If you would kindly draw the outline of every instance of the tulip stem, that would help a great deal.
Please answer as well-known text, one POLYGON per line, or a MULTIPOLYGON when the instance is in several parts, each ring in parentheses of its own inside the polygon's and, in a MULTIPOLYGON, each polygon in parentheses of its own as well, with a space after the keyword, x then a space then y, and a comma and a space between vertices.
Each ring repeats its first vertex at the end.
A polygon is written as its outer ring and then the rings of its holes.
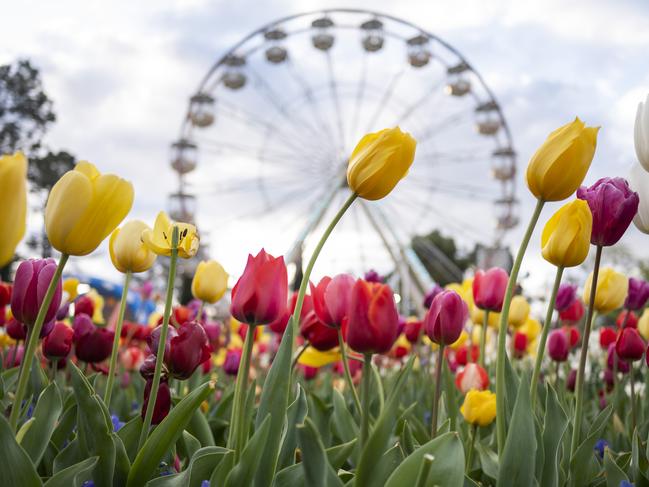
POLYGON ((468 476, 471 468, 472 463, 474 446, 477 433, 477 424, 472 424, 470 431, 470 436, 469 447, 467 453, 465 471, 465 475, 468 476))
POLYGON ((637 422, 636 419, 637 419, 635 397, 635 391, 634 368, 634 362, 629 360, 629 374, 630 388, 630 392, 632 419, 631 437, 633 437, 633 432, 635 431, 637 422))
POLYGON ((125 275, 118 317, 115 327, 113 344, 106 387, 104 395, 104 402, 107 408, 110 409, 110 403, 116 370, 117 359, 126 305, 129 286, 132 274, 131 271, 127 271, 125 275))
POLYGON ((234 450, 234 462, 236 463, 240 457, 247 440, 248 432, 245 423, 245 405, 247 393, 247 383, 249 374, 254 338, 255 327, 249 324, 247 328, 242 357, 236 379, 234 395, 234 401, 231 416, 227 447, 234 450))
POLYGON ((530 386, 532 411, 534 411, 536 403, 538 390, 538 383, 548 335, 551 327, 554 308, 558 291, 562 278, 564 267, 562 266, 558 266, 556 272, 554 283, 547 308, 545 320, 542 330, 540 342, 538 346, 535 362, 535 364, 530 386))
POLYGON ((372 371, 371 368, 371 361, 372 363, 371 353, 364 354, 364 359, 361 382, 361 398, 362 402, 361 417, 360 448, 361 453, 366 444, 369 436, 370 410, 370 384, 372 371))
POLYGON ((445 345, 441 344, 439 347, 435 373, 435 388, 434 397, 432 405, 432 411, 431 420, 432 424, 431 429, 431 436, 433 440, 436 436, 437 432, 438 415, 439 407, 439 403, 441 392, 441 388, 442 368, 444 357, 444 351, 445 345))
POLYGON ((590 293, 587 316, 584 328, 579 364, 576 381, 576 401, 571 442, 570 459, 573 459, 579 445, 583 410, 584 380, 586 360, 588 353, 588 345, 593 318, 599 271, 603 246, 598 245, 596 248, 596 254, 590 293))
POLYGON ((339 327, 337 330, 338 334, 338 338, 340 351, 343 364, 344 372, 346 381, 349 388, 352 394, 359 415, 362 414, 361 404, 356 390, 354 386, 352 377, 350 371, 346 349, 346 345, 343 338, 342 329, 339 327))
MULTIPOLYGON (((486 335, 488 326, 488 322, 489 310, 484 310, 484 316, 483 323, 480 335, 480 346, 479 365, 484 368, 486 364, 486 335)), ((469 356, 472 354, 469 350, 469 356)))
POLYGON ((142 449, 147 439, 154 411, 161 378, 162 366, 163 364, 170 319, 174 289, 178 253, 179 229, 174 224, 171 237, 171 245, 170 262, 166 298, 162 326, 159 338, 154 373, 148 402, 144 420, 138 444, 138 451, 142 449))
POLYGON ((517 281, 524 254, 528 246, 531 236, 540 216, 544 203, 542 199, 538 199, 533 213, 531 217, 517 253, 509 278, 504 299, 499 325, 497 359, 496 364, 496 391, 497 413, 496 417, 497 427, 497 440, 499 457, 502 458, 506 434, 506 390, 505 377, 506 343, 508 321, 511 302, 517 281))
POLYGON ((69 258, 69 254, 61 254, 56 270, 50 282, 42 302, 35 322, 33 327, 28 334, 27 343, 20 366, 19 378, 13 405, 10 416, 10 426, 13 433, 17 428, 22 402, 25 396, 31 371, 32 362, 35 355, 44 321, 48 311, 64 268, 69 258))

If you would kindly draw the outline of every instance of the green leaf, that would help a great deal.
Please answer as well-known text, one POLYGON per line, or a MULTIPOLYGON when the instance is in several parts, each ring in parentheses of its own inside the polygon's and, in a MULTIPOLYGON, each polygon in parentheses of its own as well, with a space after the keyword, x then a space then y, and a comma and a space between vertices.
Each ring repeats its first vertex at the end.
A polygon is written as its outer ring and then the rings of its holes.
POLYGON ((194 412, 187 427, 187 431, 200 442, 202 447, 211 446, 215 446, 215 441, 208 422, 200 408, 197 408, 194 412))
POLYGON ((212 473, 224 457, 230 450, 221 447, 212 446, 202 448, 193 455, 187 469, 178 474, 174 475, 159 477, 150 481, 145 485, 148 487, 200 487, 203 480, 209 479, 212 473))
POLYGON ((289 487, 302 486, 306 485, 304 478, 305 473, 301 463, 298 463, 280 470, 277 474, 272 485, 275 487, 289 487))
POLYGON ((201 448, 200 442, 192 435, 187 431, 183 431, 181 436, 176 444, 177 452, 178 456, 182 459, 184 458, 189 459, 193 456, 195 452, 201 448))
POLYGON ((355 484, 358 487, 377 485, 373 478, 377 472, 377 467, 388 444, 398 417, 397 412, 401 398, 401 394, 406 382, 412 367, 414 357, 413 355, 399 373, 392 391, 383 411, 376 422, 371 432, 367 442, 362 451, 356 473, 355 484))
POLYGON ((303 387, 297 383, 297 391, 295 400, 290 405, 287 411, 287 428, 280 452, 279 461, 279 467, 284 468, 295 463, 296 437, 296 425, 301 424, 304 420, 308 412, 307 399, 303 387))
POLYGON ((313 423, 308 417, 305 422, 297 427, 297 435, 302 455, 302 465, 304 470, 306 485, 313 487, 342 487, 342 483, 329 463, 326 456, 323 444, 313 423))
POLYGON ((606 483, 607 487, 618 487, 622 481, 630 481, 626 475, 620 468, 615 461, 612 456, 610 449, 606 448, 604 456, 604 467, 606 475, 606 483))
POLYGON ((578 448, 574 456, 570 461, 570 476, 574 485, 588 485, 592 479, 596 476, 599 469, 598 463, 595 459, 594 451, 593 451, 596 440, 602 437, 602 433, 607 425, 612 412, 612 408, 609 404, 605 409, 601 411, 593 422, 587 437, 578 448))
POLYGON ((21 443, 21 445, 31 458, 34 465, 39 465, 44 452, 54 431, 58 419, 62 409, 62 403, 57 384, 53 382, 44 390, 38 400, 32 416, 34 422, 26 433, 21 443))
MULTIPOLYGON (((457 397, 457 389, 454 383, 453 375, 450 371, 447 360, 443 360, 443 376, 444 396, 445 406, 448 418, 450 419, 450 430, 456 431, 457 427, 456 423, 458 414, 457 397)), ((433 469, 435 464, 433 463, 433 469)))
POLYGON ((253 479, 255 475, 257 464, 258 466, 262 457, 266 455, 266 451, 269 446, 267 442, 271 426, 271 416, 268 414, 258 430, 257 429, 246 445, 240 457, 239 463, 232 469, 226 479, 225 484, 226 487, 248 486, 252 484, 253 479))
POLYGON ((92 472, 96 465, 98 460, 98 456, 93 456, 60 471, 50 478, 44 485, 44 487, 81 487, 84 482, 90 479, 92 472))
POLYGON ((214 470, 210 478, 210 486, 223 486, 225 483, 227 477, 231 471, 234 465, 234 451, 229 451, 225 455, 221 461, 214 470))
POLYGON ((635 481, 637 487, 644 487, 649 486, 649 481, 643 472, 649 472, 649 465, 642 449, 642 444, 637 428, 634 432, 632 442, 632 459, 631 463, 632 469, 632 475, 635 481))
POLYGON ((52 470, 55 474, 63 470, 80 462, 84 459, 85 455, 80 451, 78 438, 75 439, 59 452, 54 459, 52 470))
POLYGON ((40 478, 28 455, 22 447, 18 444, 4 415, 0 414, 0 472, 2 476, 2 485, 27 487, 38 486, 42 485, 40 478))
POLYGON ((182 399, 169 413, 165 419, 153 430, 142 448, 138 453, 128 475, 127 487, 139 487, 143 485, 152 477, 164 455, 178 439, 187 425, 193 413, 213 390, 213 384, 205 383, 182 399))
POLYGON ((78 408, 75 400, 69 407, 65 408, 63 414, 60 418, 51 437, 51 441, 57 448, 62 449, 64 444, 69 438, 76 425, 76 421, 78 412, 78 408))
POLYGON ((333 446, 325 450, 329 462, 333 468, 337 470, 343 466, 350 456, 352 452, 355 448, 357 441, 356 437, 354 439, 348 442, 339 445, 333 446))
POLYGON ((286 416, 292 375, 292 358, 293 336, 295 326, 292 317, 288 322, 277 353, 265 378, 256 419, 255 428, 259 429, 266 416, 270 414, 270 430, 268 434, 268 444, 259 464, 254 467, 256 472, 254 483, 255 487, 267 487, 272 484, 278 462, 286 416))
POLYGON ((482 469, 483 473, 492 479, 496 480, 498 476, 498 457, 496 453, 490 448, 484 445, 477 440, 474 446, 479 456, 482 469))
POLYGON ((404 455, 400 445, 396 443, 384 453, 378 462, 373 478, 374 485, 384 485, 388 478, 401 463, 404 459, 404 455))
POLYGON ((512 416, 515 405, 513 399, 517 396, 517 392, 519 389, 520 380, 513 368, 507 354, 505 354, 505 385, 507 413, 506 424, 508 424, 512 416))
POLYGON ((432 455, 434 459, 428 476, 425 485, 442 485, 446 487, 462 487, 464 480, 464 466, 465 462, 463 445, 456 432, 449 432, 430 441, 419 448, 399 465, 385 483, 385 487, 398 487, 415 485, 423 459, 426 454, 432 455))
POLYGON ((129 459, 131 462, 136 458, 139 438, 143 424, 141 416, 139 414, 122 426, 117 433, 122 441, 129 459))
POLYGON ((543 436, 543 441, 544 459, 541 477, 539 480, 540 485, 559 485, 559 466, 561 458, 561 440, 567 429, 568 422, 568 418, 565 412, 559 403, 556 391, 550 384, 547 384, 543 436))
POLYGON ((529 387, 529 380, 525 377, 519 383, 518 391, 503 451, 503 457, 499 467, 497 485, 505 487, 515 485, 527 486, 533 485, 535 476, 535 458, 534 453, 537 447, 535 426, 530 402, 529 387))

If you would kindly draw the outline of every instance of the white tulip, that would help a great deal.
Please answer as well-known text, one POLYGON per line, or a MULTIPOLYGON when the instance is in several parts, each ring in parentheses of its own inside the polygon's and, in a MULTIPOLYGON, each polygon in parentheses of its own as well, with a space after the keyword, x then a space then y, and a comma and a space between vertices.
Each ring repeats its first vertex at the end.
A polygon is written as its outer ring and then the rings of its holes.
POLYGON ((639 194, 639 205, 637 213, 633 221, 636 227, 643 233, 649 234, 649 174, 639 163, 635 163, 630 172, 628 179, 630 187, 639 194))
POLYGON ((634 129, 634 141, 636 154, 639 161, 647 172, 649 170, 649 94, 644 103, 640 102, 638 105, 634 129))

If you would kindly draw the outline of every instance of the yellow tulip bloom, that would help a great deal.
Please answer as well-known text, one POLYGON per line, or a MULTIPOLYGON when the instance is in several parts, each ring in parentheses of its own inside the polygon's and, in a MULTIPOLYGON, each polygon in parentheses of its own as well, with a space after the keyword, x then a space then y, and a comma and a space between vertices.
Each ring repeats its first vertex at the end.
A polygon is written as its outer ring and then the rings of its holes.
POLYGON ((93 164, 81 160, 74 169, 64 174, 54 186, 49 195, 45 212, 45 227, 48 238, 53 247, 64 254, 80 256, 90 254, 116 228, 129 212, 132 206, 134 194, 132 184, 112 174, 101 174, 93 164))
POLYGON ((95 289, 91 289, 86 295, 92 299, 94 306, 94 310, 92 318, 92 321, 97 324, 104 324, 105 322, 103 312, 104 303, 104 299, 95 289))
POLYGON ((134 220, 128 222, 120 228, 115 229, 112 233, 109 242, 109 248, 111 260, 117 270, 123 273, 130 272, 136 273, 143 272, 151 268, 156 258, 156 254, 149 249, 142 241, 141 236, 143 231, 151 228, 147 224, 139 220, 134 220))
POLYGON ((416 142, 410 134, 402 132, 398 127, 364 135, 353 151, 350 157, 347 170, 347 180, 350 188, 362 198, 369 200, 378 200, 390 193, 401 179, 405 177, 414 159, 416 142))
POLYGON ((468 423, 484 427, 492 423, 496 416, 496 395, 489 390, 479 391, 472 388, 466 395, 460 410, 464 418, 468 423))
POLYGON ((162 255, 167 256, 171 255, 172 236, 173 228, 177 226, 179 235, 178 250, 178 256, 187 259, 192 257, 197 253, 199 245, 199 237, 195 226, 187 223, 176 222, 172 222, 169 218, 166 213, 162 211, 157 215, 153 230, 147 229, 142 232, 142 240, 148 248, 158 255, 162 255))
POLYGON ((638 330, 642 337, 647 341, 649 341, 649 308, 645 308, 641 316, 638 321, 638 330))
POLYGON ((319 351, 310 346, 299 356, 298 363, 302 365, 317 368, 342 360, 342 358, 338 348, 327 351, 319 351))
MULTIPOLYGON (((609 267, 602 267, 599 271, 596 293, 595 298, 594 309, 600 313, 608 313, 623 306, 628 290, 628 281, 627 277, 620 273, 609 267)), ((591 272, 588 277, 584 287, 583 299, 585 303, 589 303, 590 297, 593 273, 591 272)))
POLYGON ((529 189, 538 199, 545 201, 559 201, 567 198, 576 191, 581 184, 591 164, 596 147, 598 127, 588 127, 577 117, 574 121, 563 126, 552 132, 532 157, 527 168, 526 178, 529 189))
POLYGON ((592 214, 586 200, 576 199, 561 207, 548 221, 543 230, 541 239, 542 253, 543 258, 556 266, 573 267, 582 264, 589 253, 592 228, 592 214))
POLYGON ((21 151, 11 155, 5 155, 0 158, 0 236, 0 267, 4 266, 12 260, 17 246, 24 236, 26 229, 27 201, 26 179, 27 175, 27 159, 21 151))
POLYGON ((528 302, 523 295, 517 295, 512 298, 510 306, 509 316, 508 318, 509 324, 515 328, 518 328, 525 324, 530 312, 530 306, 528 302))
POLYGON ((79 280, 76 278, 68 278, 63 281, 62 287, 63 291, 68 295, 68 301, 72 301, 78 296, 78 292, 79 280))
POLYGON ((539 321, 533 318, 529 317, 522 326, 518 328, 518 332, 524 333, 527 337, 529 343, 534 342, 539 335, 541 331, 542 327, 539 321))
POLYGON ((192 287, 191 285, 192 294, 195 298, 210 303, 216 303, 223 296, 227 289, 228 274, 220 264, 212 259, 208 261, 201 261, 198 265, 192 281, 192 287))

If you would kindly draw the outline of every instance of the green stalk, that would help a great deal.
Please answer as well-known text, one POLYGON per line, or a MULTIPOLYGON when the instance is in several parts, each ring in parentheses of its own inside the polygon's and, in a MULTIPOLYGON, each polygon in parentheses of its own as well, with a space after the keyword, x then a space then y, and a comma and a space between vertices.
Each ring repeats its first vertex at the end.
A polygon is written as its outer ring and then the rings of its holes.
POLYGON ((428 479, 430 472, 434 459, 435 459, 433 455, 426 453, 428 454, 424 454, 415 484, 415 487, 425 487, 429 484, 428 479))
POLYGON ((636 428, 637 421, 635 389, 634 368, 634 362, 630 360, 629 364, 630 370, 629 369, 630 392, 632 419, 631 437, 633 437, 633 434, 636 428))
POLYGON ((236 378, 233 409, 231 414, 230 427, 228 438, 228 448, 234 449, 234 460, 236 464, 241 455, 247 441, 248 432, 245 427, 245 405, 247 393, 247 385, 254 342, 254 335, 255 327, 249 324, 247 330, 239 369, 236 378))
POLYGON ((541 339, 537 351, 534 369, 531 381, 531 405, 533 412, 536 404, 538 389, 538 383, 548 335, 551 327, 554 307, 564 268, 560 265, 556 271, 555 279, 551 294, 546 313, 545 321, 542 330, 541 339))
POLYGON ((115 331, 112 349, 108 377, 104 397, 105 406, 110 409, 110 403, 116 370, 117 359, 121 334, 123 323, 127 299, 129 286, 132 274, 131 271, 127 271, 125 275, 118 317, 114 332, 115 331))
POLYGON ((506 435, 506 394, 505 375, 506 341, 508 321, 510 306, 523 258, 535 226, 539 218, 544 204, 544 200, 538 199, 536 205, 525 233, 519 247, 510 275, 504 299, 499 326, 498 341, 496 381, 496 391, 497 413, 496 419, 497 427, 497 435, 498 451, 499 457, 502 457, 506 435))
POLYGON ((470 434, 471 436, 469 444, 469 448, 467 452, 466 462, 465 469, 465 474, 468 478, 472 462, 475 441, 477 434, 477 425, 473 424, 471 427, 470 434))
POLYGON ((362 402, 361 417, 360 448, 361 453, 369 437, 370 409, 370 386, 372 370, 371 369, 371 364, 372 358, 371 353, 365 353, 362 373, 361 386, 361 398, 362 402))
POLYGON ((352 377, 350 372, 346 350, 346 346, 344 341, 341 328, 339 326, 338 331, 339 346, 343 364, 345 377, 348 386, 351 392, 358 412, 362 414, 361 404, 356 390, 353 383, 352 377))
POLYGON ((576 381, 576 401, 570 454, 570 458, 573 459, 579 445, 583 412, 584 388, 584 378, 586 361, 588 353, 588 345, 594 312, 594 308, 601 257, 603 246, 597 246, 596 250, 596 254, 587 315, 582 342, 579 365, 576 381))
POLYGON ((170 264, 166 297, 162 326, 159 339, 152 385, 151 387, 149 399, 141 432, 138 444, 138 451, 141 450, 148 436, 158 392, 161 378, 162 367, 164 360, 164 355, 168 332, 172 305, 178 253, 179 231, 177 226, 173 226, 171 238, 171 245, 170 264))
POLYGON ((34 356, 35 356, 41 332, 47 312, 56 290, 56 288, 69 257, 67 254, 61 254, 56 270, 48 287, 38 313, 33 328, 29 331, 27 345, 21 362, 18 383, 12 409, 10 416, 10 425, 12 432, 16 431, 21 409, 21 405, 26 393, 34 356))
POLYGON ((437 425, 438 419, 439 403, 441 392, 441 384, 442 368, 444 357, 444 351, 445 345, 440 343, 438 354, 438 359, 436 364, 435 379, 435 391, 434 398, 432 406, 432 425, 431 430, 432 432, 431 437, 434 439, 437 433, 437 425))
MULTIPOLYGON (((484 316, 483 323, 480 336, 480 346, 479 365, 484 368, 486 363, 486 335, 488 326, 488 322, 489 310, 484 310, 484 316)), ((469 356, 472 354, 469 350, 469 356)))

